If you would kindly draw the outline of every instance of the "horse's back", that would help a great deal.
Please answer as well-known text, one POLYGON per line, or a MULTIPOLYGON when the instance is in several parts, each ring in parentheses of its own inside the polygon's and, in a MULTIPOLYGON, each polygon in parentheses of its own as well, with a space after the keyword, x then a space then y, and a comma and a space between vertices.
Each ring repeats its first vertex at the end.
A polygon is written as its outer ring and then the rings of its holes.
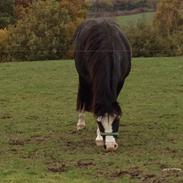
POLYGON ((113 68, 114 73, 117 78, 122 78, 127 76, 130 70, 131 54, 131 49, 127 39, 121 31, 118 25, 114 22, 110 20, 103 19, 95 19, 87 20, 80 25, 76 31, 75 36, 75 57, 76 67, 79 74, 85 76, 85 78, 91 79, 94 70, 96 70, 96 66, 99 69, 104 69, 104 67, 109 68, 113 68))

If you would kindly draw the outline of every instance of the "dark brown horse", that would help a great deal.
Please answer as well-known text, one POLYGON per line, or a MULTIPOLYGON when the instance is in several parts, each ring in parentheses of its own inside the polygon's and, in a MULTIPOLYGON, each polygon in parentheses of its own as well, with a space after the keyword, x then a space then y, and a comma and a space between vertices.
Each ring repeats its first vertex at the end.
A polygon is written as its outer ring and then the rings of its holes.
POLYGON ((120 107, 117 101, 118 96, 123 86, 125 79, 128 75, 130 71, 131 67, 131 49, 127 39, 121 31, 118 25, 111 20, 99 19, 95 19, 93 20, 88 20, 81 24, 76 31, 75 36, 75 63, 76 67, 79 77, 79 84, 77 102, 77 109, 79 112, 79 119, 77 125, 77 129, 79 130, 85 127, 84 111, 88 111, 93 113, 96 117, 98 123, 97 136, 96 141, 97 145, 103 145, 108 151, 117 149, 118 145, 115 140, 118 135, 119 121, 122 112, 120 107))

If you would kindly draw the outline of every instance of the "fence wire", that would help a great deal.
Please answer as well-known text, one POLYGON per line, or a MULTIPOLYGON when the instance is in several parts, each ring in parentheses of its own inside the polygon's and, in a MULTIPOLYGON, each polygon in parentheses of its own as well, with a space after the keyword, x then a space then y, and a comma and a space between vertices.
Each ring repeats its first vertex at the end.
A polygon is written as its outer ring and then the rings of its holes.
MULTIPOLYGON (((124 10, 116 10, 120 8, 116 8, 115 10, 114 4, 113 7, 108 9, 108 11, 106 8, 102 7, 101 2, 106 2, 104 1, 98 0, 91 0, 89 1, 94 3, 94 4, 92 8, 94 9, 90 9, 87 14, 87 19, 94 18, 102 17, 103 18, 109 18, 116 19, 116 17, 121 16, 122 20, 124 15, 129 15, 136 14, 140 13, 142 15, 139 20, 143 22, 144 21, 146 20, 146 13, 151 12, 155 12, 156 10, 156 6, 151 6, 154 8, 152 9, 147 11, 147 0, 145 0, 141 1, 142 5, 141 4, 141 8, 137 9, 138 10, 131 8, 131 10, 130 11, 124 10)), ((100 53, 112 53, 116 52, 121 53, 128 53, 131 51, 127 50, 117 50, 113 49, 115 50, 70 50, 69 52, 72 54, 74 54, 74 52, 89 53, 93 52, 100 53)), ((23 53, 28 54, 32 52, 35 52, 35 49, 30 49, 27 48, 23 49, 14 49, 12 50, 8 49, 4 50, 0 50, 0 58, 1 56, 1 55, 10 53, 11 54, 19 54, 23 53)), ((40 52, 57 53, 63 53, 68 52, 64 49, 53 48, 55 47, 49 49, 47 48, 42 48, 36 49, 36 54, 41 56, 42 55, 46 55, 40 52)), ((147 49, 149 48, 141 50, 139 51, 147 51, 153 53, 160 52, 163 54, 173 52, 177 49, 174 48, 170 49, 147 49)), ((107 2, 116 2, 113 0, 109 1, 106 1, 107 2)), ((127 8, 128 9, 130 5, 128 3, 127 8)), ((130 24, 130 19, 128 23, 130 24)), ((133 54, 133 50, 132 48, 132 52, 133 54)))

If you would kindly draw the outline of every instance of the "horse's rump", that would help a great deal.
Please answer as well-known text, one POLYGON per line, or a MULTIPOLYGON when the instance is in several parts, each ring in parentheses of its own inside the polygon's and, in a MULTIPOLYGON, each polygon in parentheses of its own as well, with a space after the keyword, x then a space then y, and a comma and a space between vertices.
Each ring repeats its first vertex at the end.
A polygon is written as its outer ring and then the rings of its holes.
MULTIPOLYGON (((95 20, 89 20, 80 25, 76 32, 75 37, 75 59, 76 67, 80 77, 90 86, 91 86, 92 96, 90 97, 92 101, 90 106, 96 115, 102 115, 107 112, 108 113, 115 113, 119 114, 121 113, 119 105, 116 101, 119 93, 123 85, 124 81, 126 77, 130 71, 131 63, 131 49, 126 38, 122 33, 119 28, 117 24, 111 21, 100 19, 95 20)), ((84 94, 87 95, 87 93, 84 94)))

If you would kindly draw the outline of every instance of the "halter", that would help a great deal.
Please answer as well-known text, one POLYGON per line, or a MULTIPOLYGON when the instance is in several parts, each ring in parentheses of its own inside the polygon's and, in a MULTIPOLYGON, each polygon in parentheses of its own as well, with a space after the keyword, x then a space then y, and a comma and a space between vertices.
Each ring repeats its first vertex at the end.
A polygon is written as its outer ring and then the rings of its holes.
MULTIPOLYGON (((113 136, 118 137, 119 135, 119 133, 117 132, 101 132, 100 130, 100 135, 103 136, 113 136)), ((97 122, 98 124, 101 123, 102 119, 102 116, 101 116, 97 118, 97 122)), ((118 120, 120 117, 121 116, 117 116, 118 120)))
POLYGON ((105 132, 100 132, 101 136, 114 136, 118 137, 119 135, 119 133, 117 132, 109 132, 103 133, 105 132))

